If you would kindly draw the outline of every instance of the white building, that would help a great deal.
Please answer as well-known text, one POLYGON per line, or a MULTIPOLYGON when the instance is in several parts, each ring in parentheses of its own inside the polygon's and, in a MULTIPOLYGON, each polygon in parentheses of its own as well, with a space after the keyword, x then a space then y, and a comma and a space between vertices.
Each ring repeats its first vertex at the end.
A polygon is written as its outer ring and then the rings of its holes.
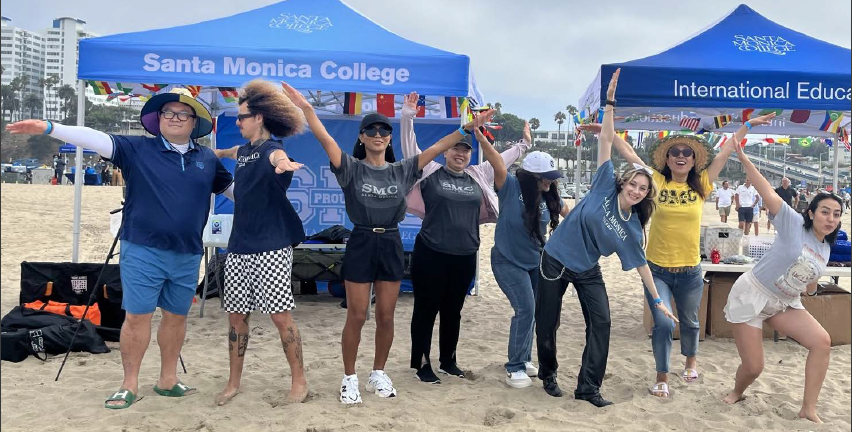
POLYGON ((536 144, 551 144, 562 145, 573 144, 574 135, 564 128, 562 131, 548 131, 540 130, 532 131, 532 135, 533 139, 536 144))
MULTIPOLYGON (((76 89, 77 85, 77 71, 79 52, 79 40, 99 36, 84 29, 87 23, 80 19, 69 17, 54 18, 51 28, 44 29, 45 51, 45 78, 51 75, 56 76, 59 80, 58 84, 49 91, 45 91, 45 102, 46 110, 54 117, 59 108, 59 101, 56 95, 56 89, 64 85, 68 85, 76 89)), ((95 103, 104 103, 105 97, 96 97, 91 89, 87 87, 86 96, 95 103)))
MULTIPOLYGON (((24 109, 23 102, 28 94, 35 94, 42 95, 43 89, 39 81, 45 77, 44 38, 41 34, 13 26, 10 19, 2 16, 2 24, 0 28, 0 55, 3 70, 2 77, 2 85, 9 85, 15 77, 24 76, 28 78, 27 84, 20 92, 21 109, 24 109)), ((33 111, 34 115, 41 116, 42 110, 33 111)))

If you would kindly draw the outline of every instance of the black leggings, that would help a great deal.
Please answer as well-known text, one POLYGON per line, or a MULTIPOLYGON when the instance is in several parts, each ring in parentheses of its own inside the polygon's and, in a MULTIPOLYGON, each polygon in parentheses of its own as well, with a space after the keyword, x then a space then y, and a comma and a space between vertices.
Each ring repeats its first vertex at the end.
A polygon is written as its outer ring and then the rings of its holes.
POLYGON ((411 325, 412 346, 410 367, 420 369, 424 357, 428 363, 429 359, 433 328, 437 314, 441 316, 439 333, 440 365, 456 364, 456 351, 460 330, 461 313, 467 293, 476 271, 476 254, 464 255, 453 255, 439 252, 425 245, 419 234, 416 239, 412 259, 411 273, 414 293, 414 307, 411 325))

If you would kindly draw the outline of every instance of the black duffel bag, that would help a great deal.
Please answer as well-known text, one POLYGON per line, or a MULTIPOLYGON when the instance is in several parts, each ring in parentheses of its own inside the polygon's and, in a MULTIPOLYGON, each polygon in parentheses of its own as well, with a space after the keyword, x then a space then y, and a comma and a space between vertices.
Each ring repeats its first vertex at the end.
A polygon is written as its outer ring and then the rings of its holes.
MULTIPOLYGON (((2 332, 2 360, 21 361, 31 354, 42 360, 46 359, 45 354, 57 355, 66 353, 78 324, 76 319, 43 311, 35 310, 17 306, 0 320, 0 328, 2 332)), ((94 325, 84 320, 70 351, 98 354, 110 352, 103 339, 96 330, 94 325)))

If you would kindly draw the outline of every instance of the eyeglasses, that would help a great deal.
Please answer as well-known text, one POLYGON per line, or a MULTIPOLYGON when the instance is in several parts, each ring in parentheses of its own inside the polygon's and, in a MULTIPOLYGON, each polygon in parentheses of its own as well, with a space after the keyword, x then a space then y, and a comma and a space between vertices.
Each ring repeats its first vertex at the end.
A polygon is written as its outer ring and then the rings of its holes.
POLYGON ((383 138, 388 136, 393 132, 386 128, 379 127, 375 128, 365 129, 360 132, 369 137, 376 137, 377 135, 383 138))
POLYGON ((182 122, 185 122, 189 120, 189 118, 196 118, 197 116, 188 112, 161 111, 160 114, 166 119, 170 120, 177 116, 178 120, 182 122))
POLYGON ((681 156, 689 158, 687 157, 693 156, 694 152, 692 149, 687 147, 688 148, 681 148, 683 149, 675 148, 671 148, 668 153, 673 157, 679 157, 681 156))
POLYGON ((252 113, 248 113, 246 114, 238 114, 237 117, 238 121, 242 121, 248 118, 256 116, 256 114, 252 113))

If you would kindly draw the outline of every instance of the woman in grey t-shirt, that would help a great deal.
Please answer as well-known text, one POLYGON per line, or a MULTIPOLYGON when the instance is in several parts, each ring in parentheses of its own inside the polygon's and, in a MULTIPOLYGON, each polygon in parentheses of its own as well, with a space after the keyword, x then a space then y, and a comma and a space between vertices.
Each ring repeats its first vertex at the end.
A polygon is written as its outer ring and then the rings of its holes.
MULTIPOLYGON (((384 369, 393 340, 393 318, 402 275, 403 252, 397 224, 405 217, 405 197, 419 177, 424 166, 459 142, 465 133, 462 128, 446 136, 420 154, 398 162, 388 161, 387 155, 391 140, 392 127, 386 116, 374 113, 366 115, 362 122, 356 148, 363 158, 356 158, 343 152, 322 124, 310 104, 299 91, 282 82, 288 96, 303 111, 313 133, 329 157, 332 169, 344 193, 347 214, 355 226, 347 244, 343 267, 347 304, 347 319, 343 330, 342 345, 344 371, 339 400, 345 404, 362 403, 355 365, 362 329, 370 302, 370 284, 374 286, 376 294, 376 350, 372 373, 365 388, 381 397, 395 397, 396 390, 384 369)), ((478 128, 488 121, 495 112, 490 110, 476 117, 472 125, 478 128)))
POLYGON ((733 333, 742 363, 737 370, 735 388, 723 399, 727 403, 735 403, 744 399, 743 392, 762 372, 764 364, 762 337, 762 324, 765 320, 775 329, 792 337, 809 350, 805 368, 805 383, 804 396, 799 416, 821 424, 816 411, 816 404, 828 366, 831 343, 830 337, 823 327, 805 310, 800 299, 801 294, 816 295, 818 277, 825 271, 830 252, 830 245, 834 243, 839 230, 842 211, 842 201, 834 194, 822 193, 816 195, 801 215, 797 213, 785 203, 751 162, 740 146, 735 146, 740 160, 758 192, 764 199, 764 204, 776 228, 776 238, 771 248, 752 270, 743 274, 733 285, 724 310, 726 319, 733 324, 733 333))

